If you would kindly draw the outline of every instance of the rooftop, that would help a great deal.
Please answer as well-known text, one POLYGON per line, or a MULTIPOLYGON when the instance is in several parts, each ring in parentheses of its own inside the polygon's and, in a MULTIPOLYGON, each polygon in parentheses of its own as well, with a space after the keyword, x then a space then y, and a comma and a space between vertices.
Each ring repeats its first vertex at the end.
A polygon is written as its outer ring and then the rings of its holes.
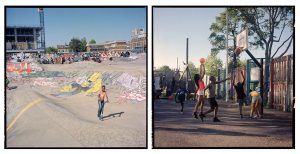
POLYGON ((6 28, 31 28, 40 29, 41 31, 42 27, 40 26, 27 26, 23 25, 21 26, 6 26, 6 28))

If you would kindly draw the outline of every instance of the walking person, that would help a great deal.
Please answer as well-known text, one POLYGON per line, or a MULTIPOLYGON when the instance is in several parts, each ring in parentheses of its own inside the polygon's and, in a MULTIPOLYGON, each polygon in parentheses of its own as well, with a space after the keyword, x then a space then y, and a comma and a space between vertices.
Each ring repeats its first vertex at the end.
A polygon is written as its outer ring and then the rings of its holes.
POLYGON ((98 107, 99 105, 98 112, 98 116, 101 121, 103 121, 103 115, 104 107, 105 103, 106 103, 110 103, 109 102, 106 90, 105 91, 105 87, 103 84, 102 89, 100 92, 98 96, 98 107), (106 98, 106 102, 105 101, 105 97, 106 98))
POLYGON ((214 76, 210 76, 209 78, 210 82, 207 86, 205 89, 204 87, 204 91, 208 89, 208 98, 210 105, 210 109, 202 114, 201 113, 200 117, 203 122, 203 119, 206 115, 207 114, 211 112, 214 112, 214 115, 213 122, 220 122, 220 121, 217 116, 218 108, 218 104, 215 98, 216 83, 217 84, 221 83, 229 79, 231 78, 229 77, 225 79, 220 81, 216 81, 215 77, 214 76))
POLYGON ((184 104, 186 92, 187 91, 183 88, 182 88, 179 86, 176 92, 175 99, 176 103, 180 103, 181 106, 180 113, 183 114, 184 104))
POLYGON ((237 71, 236 75, 234 76, 233 77, 233 82, 231 83, 234 83, 234 87, 236 91, 237 97, 237 102, 239 105, 239 112, 241 120, 243 117, 243 105, 249 105, 247 104, 246 95, 244 89, 245 76, 244 75, 242 69, 241 71, 237 71), (240 77, 239 75, 243 76, 242 77, 242 81, 239 81, 239 77, 240 77))
POLYGON ((197 101, 194 108, 193 115, 194 118, 198 119, 198 116, 197 111, 198 113, 199 106, 200 108, 200 113, 199 117, 200 116, 204 117, 203 112, 204 96, 204 92, 205 84, 203 80, 205 73, 205 68, 204 64, 201 64, 200 67, 200 72, 199 74, 201 75, 196 74, 194 78, 198 89, 197 90, 196 95, 196 99, 197 101))

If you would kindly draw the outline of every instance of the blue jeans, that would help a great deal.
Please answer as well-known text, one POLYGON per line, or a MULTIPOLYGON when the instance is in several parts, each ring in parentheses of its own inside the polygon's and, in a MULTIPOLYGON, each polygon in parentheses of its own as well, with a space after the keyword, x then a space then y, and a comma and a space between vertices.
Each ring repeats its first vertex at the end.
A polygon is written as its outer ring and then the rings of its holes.
POLYGON ((99 117, 103 118, 104 104, 105 104, 104 101, 102 101, 98 100, 98 106, 99 104, 98 113, 98 117, 99 117))

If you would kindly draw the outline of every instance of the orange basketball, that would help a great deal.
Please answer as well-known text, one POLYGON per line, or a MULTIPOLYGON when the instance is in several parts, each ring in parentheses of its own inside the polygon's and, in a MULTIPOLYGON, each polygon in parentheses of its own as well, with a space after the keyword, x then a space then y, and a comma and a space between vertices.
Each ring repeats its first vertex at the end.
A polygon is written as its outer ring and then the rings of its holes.
POLYGON ((241 52, 242 51, 241 48, 237 47, 235 50, 236 55, 239 55, 241 52))
POLYGON ((199 60, 201 64, 204 64, 205 62, 205 58, 200 58, 200 60, 199 60))

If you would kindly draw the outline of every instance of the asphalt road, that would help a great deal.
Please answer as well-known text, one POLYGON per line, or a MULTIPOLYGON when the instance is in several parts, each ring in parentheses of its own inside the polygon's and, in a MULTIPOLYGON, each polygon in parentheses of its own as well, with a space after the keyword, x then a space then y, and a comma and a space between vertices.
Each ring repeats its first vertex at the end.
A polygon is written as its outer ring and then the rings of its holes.
MULTIPOLYGON (((172 101, 164 100, 156 100, 154 103, 154 148, 171 147, 200 147, 204 148, 223 147, 261 147, 265 148, 272 147, 279 147, 292 148, 293 144, 293 113, 287 113, 271 109, 264 109, 264 119, 249 119, 250 106, 244 106, 244 118, 240 119, 238 108, 237 104, 219 101, 219 118, 222 122, 213 122, 213 113, 209 113, 202 123, 200 119, 194 119, 192 116, 193 109, 195 102, 191 101, 185 104, 184 114, 180 114, 180 104, 177 104, 172 101)), ((208 110, 208 103, 206 99, 204 111, 208 110)))

